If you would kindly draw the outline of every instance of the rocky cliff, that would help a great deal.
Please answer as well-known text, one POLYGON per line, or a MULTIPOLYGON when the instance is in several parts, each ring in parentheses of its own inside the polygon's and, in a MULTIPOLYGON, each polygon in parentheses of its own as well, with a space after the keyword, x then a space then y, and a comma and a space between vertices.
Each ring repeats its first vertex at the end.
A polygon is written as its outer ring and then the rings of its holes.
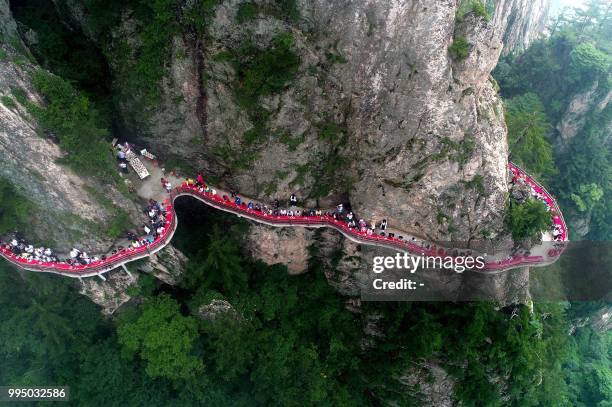
POLYGON ((461 241, 502 237, 502 221, 506 192, 507 145, 503 109, 490 73, 503 50, 514 49, 532 40, 546 13, 547 1, 499 0, 484 16, 465 8, 467 3, 454 0, 427 2, 417 0, 396 2, 342 1, 297 2, 295 10, 282 9, 275 1, 220 1, 202 13, 199 2, 186 2, 171 10, 172 23, 178 23, 170 37, 163 62, 164 73, 157 86, 157 103, 148 103, 149 92, 134 86, 134 71, 147 48, 146 23, 128 3, 117 11, 118 18, 106 33, 97 32, 91 20, 90 2, 57 1, 67 23, 78 26, 104 49, 111 67, 122 122, 128 132, 171 165, 189 171, 202 168, 211 180, 249 195, 267 199, 285 199, 293 191, 310 204, 332 205, 344 198, 367 221, 387 218, 390 224, 429 239, 461 241), (245 80, 250 80, 258 54, 277 56, 279 38, 290 38, 290 47, 297 57, 297 66, 277 89, 245 99, 245 80), (454 57, 448 50, 455 40, 465 40, 470 45, 466 56, 454 57), (194 12, 207 15, 204 26, 193 23, 194 12))
MULTIPOLYGON (((370 220, 387 217, 391 223, 416 234, 442 240, 467 240, 499 234, 505 196, 507 151, 502 106, 489 75, 502 51, 504 35, 514 23, 523 22, 522 18, 511 18, 511 13, 527 10, 519 1, 499 1, 489 20, 469 12, 460 22, 456 17, 460 5, 457 1, 353 2, 299 2, 299 19, 268 11, 274 2, 255 2, 258 11, 248 19, 240 18, 241 1, 227 0, 214 7, 205 34, 186 28, 176 34, 169 47, 166 74, 160 84, 162 102, 151 109, 140 105, 147 115, 134 115, 140 95, 125 95, 121 104, 127 127, 138 130, 139 138, 167 160, 201 168, 219 181, 252 196, 284 199, 294 190, 303 198, 332 203, 344 195, 358 212, 370 220), (240 68, 231 58, 247 44, 264 52, 273 47, 276 36, 289 32, 300 63, 295 75, 282 90, 258 97, 255 115, 236 95, 242 83, 240 68), (469 55, 463 60, 453 59, 447 48, 460 36, 470 43, 469 55)), ((119 25, 113 30, 111 46, 128 45, 128 63, 139 51, 139 22, 128 9, 123 11, 119 25)), ((111 60, 119 88, 128 78, 122 60, 111 60)), ((178 17, 184 20, 195 4, 184 3, 178 17)), ((87 25, 87 12, 71 13, 82 16, 80 23, 87 25)), ((71 1, 73 9, 80 4, 71 1)))
MULTIPOLYGON (((32 104, 44 106, 45 102, 32 86, 32 75, 41 69, 22 40, 6 0, 1 0, 0 8, 0 97, 0 177, 10 182, 16 190, 33 204, 33 210, 28 214, 31 225, 27 230, 21 230, 27 239, 35 243, 45 243, 63 254, 75 246, 92 253, 106 253, 117 241, 105 234, 106 226, 116 214, 116 207, 124 211, 135 224, 142 216, 138 199, 120 192, 114 184, 76 173, 59 161, 65 155, 51 135, 43 133, 25 105, 32 104)), ((129 298, 125 293, 125 279, 114 275, 106 282, 89 280, 82 283, 82 291, 110 313, 129 298)), ((162 281, 174 283, 178 274, 183 271, 186 261, 184 255, 170 245, 159 255, 139 265, 141 271, 153 274, 162 281)))
POLYGON ((519 53, 525 50, 537 39, 546 34, 548 18, 551 7, 551 0, 521 0, 514 2, 509 2, 504 5, 504 13, 506 21, 503 37, 504 46, 503 55, 507 55, 513 53, 519 53))

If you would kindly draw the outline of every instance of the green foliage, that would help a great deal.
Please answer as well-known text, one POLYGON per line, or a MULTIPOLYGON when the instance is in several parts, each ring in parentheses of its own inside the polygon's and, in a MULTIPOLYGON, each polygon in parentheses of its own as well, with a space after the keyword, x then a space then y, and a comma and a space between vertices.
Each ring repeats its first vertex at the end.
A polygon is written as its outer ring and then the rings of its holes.
POLYGON ((477 193, 481 196, 485 196, 486 191, 485 190, 483 179, 482 175, 479 174, 474 176, 472 180, 465 182, 465 187, 469 189, 473 189, 477 191, 477 193))
MULTIPOLYGON (((157 282, 156 278, 149 274, 139 274, 137 284, 129 287, 126 291, 128 295, 136 297, 137 296, 148 297, 152 297, 157 287, 157 282)), ((134 267, 135 262, 128 264, 128 267, 134 267)))
POLYGON ((325 122, 318 126, 320 130, 318 135, 320 139, 330 141, 337 141, 339 137, 343 135, 344 131, 342 126, 332 122, 325 122))
POLYGON ((107 60, 112 61, 115 71, 115 81, 120 89, 122 102, 128 102, 134 117, 146 114, 161 101, 161 81, 166 73, 173 38, 181 32, 181 23, 192 28, 198 35, 205 29, 209 16, 217 2, 212 0, 199 0, 191 3, 191 7, 185 8, 184 21, 179 20, 179 6, 175 0, 130 0, 126 1, 116 0, 84 0, 84 8, 88 16, 87 25, 97 36, 107 60), (137 23, 133 25, 134 32, 130 35, 138 39, 127 44, 125 36, 112 35, 121 23, 121 16, 129 12, 131 18, 137 23))
POLYGON ((170 297, 162 295, 151 299, 144 304, 140 313, 134 317, 126 317, 120 321, 117 330, 119 343, 122 347, 123 354, 128 357, 139 355, 146 363, 146 373, 153 378, 165 378, 172 381, 191 378, 203 370, 203 364, 201 359, 193 354, 195 341, 197 337, 197 327, 196 320, 192 317, 185 317, 180 314, 178 303, 170 297))
POLYGON ((198 261, 192 262, 184 279, 184 284, 190 288, 218 288, 222 287, 230 293, 235 293, 245 288, 246 284, 246 275, 242 272, 241 261, 241 256, 237 244, 238 242, 229 235, 221 233, 220 229, 215 227, 212 233, 211 240, 206 249, 198 253, 198 261))
POLYGON ((577 80, 582 81, 608 73, 610 66, 610 57, 596 48, 592 43, 580 43, 569 53, 570 61, 570 69, 577 78, 577 80))
MULTIPOLYGON (((584 8, 570 9, 556 19, 551 26, 551 36, 534 44, 521 55, 507 57, 499 63, 494 75, 506 100, 529 94, 536 94, 543 105, 547 121, 553 125, 546 133, 546 139, 552 140, 559 135, 556 130, 575 97, 590 91, 592 101, 599 100, 610 91, 611 83, 609 79, 612 21, 609 17, 609 5, 605 1, 593 0, 584 8)), ((609 240, 612 232, 612 168, 607 140, 612 112, 612 105, 599 110, 596 103, 591 103, 582 115, 575 137, 552 143, 564 147, 553 150, 553 157, 559 172, 552 177, 548 173, 548 148, 543 138, 538 137, 524 146, 523 153, 512 152, 519 159, 523 159, 531 172, 539 167, 550 180, 551 190, 558 200, 570 225, 570 234, 574 231, 572 224, 590 219, 590 226, 587 238, 593 240, 609 240), (601 199, 588 201, 588 196, 582 197, 581 187, 595 184, 604 192, 601 199)), ((512 121, 508 122, 511 141, 513 136, 512 121)))
POLYGON ((278 136, 279 141, 287 146, 288 150, 291 151, 295 151, 300 144, 302 144, 305 138, 305 134, 300 135, 298 136, 292 137, 291 134, 285 131, 286 132, 281 132, 278 136))
MULTIPOLYGON (((260 97, 281 93, 296 76, 299 65, 299 57, 294 51, 294 37, 289 31, 276 35, 265 49, 260 49, 249 39, 244 40, 239 47, 217 56, 218 59, 227 60, 232 64, 236 73, 236 81, 233 85, 234 94, 239 105, 246 111, 253 126, 242 135, 246 147, 256 146, 267 139, 271 133, 268 127, 268 120, 270 112, 261 106, 259 102, 260 97)), ((257 157, 257 153, 251 148, 244 148, 239 156, 223 149, 216 153, 229 163, 231 167, 236 169, 249 168, 257 157)))
MULTIPOLYGON (((564 308, 554 304, 535 304, 533 312, 521 305, 513 311, 490 303, 362 302, 359 314, 346 310, 346 299, 331 288, 325 275, 335 278, 335 271, 319 261, 318 243, 313 246, 309 273, 291 277, 284 266, 270 267, 241 258, 235 271, 246 276, 246 288, 233 292, 225 286, 234 282, 222 279, 213 283, 228 296, 199 286, 167 289, 176 299, 157 292, 157 285, 150 276, 141 276, 140 284, 146 300, 112 319, 102 319, 98 308, 76 292, 71 281, 30 273, 20 275, 12 270, 0 269, 0 357, 3 361, 0 382, 10 385, 70 383, 72 402, 79 405, 288 405, 372 405, 383 399, 397 405, 418 405, 421 398, 419 388, 407 390, 395 377, 432 360, 453 377, 455 402, 464 405, 565 405, 590 406, 610 400, 609 383, 610 337, 582 328, 570 338, 564 308), (181 309, 194 312, 214 299, 228 300, 233 309, 202 319, 182 314, 181 309), (370 316, 376 316, 376 335, 363 333, 370 316), (368 342, 368 352, 361 349, 368 342)), ((206 254, 219 239, 231 236, 237 252, 241 243, 232 237, 243 235, 248 224, 200 205, 180 199, 176 204, 181 218, 188 216, 191 221, 183 223, 173 242, 196 263, 206 262, 206 254)), ((333 265, 342 258, 342 252, 330 257, 333 265)))
POLYGON ((453 42, 449 48, 450 55, 457 60, 462 60, 466 59, 469 54, 470 50, 470 45, 466 38, 461 36, 459 36, 454 38, 453 42))
POLYGON ((79 28, 77 24, 69 26, 59 13, 68 11, 59 6, 44 0, 29 0, 12 4, 11 10, 19 23, 35 31, 37 36, 37 41, 28 47, 36 59, 37 63, 61 77, 75 83, 100 105, 104 104, 105 108, 109 102, 110 80, 109 70, 103 54, 98 45, 89 39, 79 28))
POLYGON ((572 337, 574 357, 565 364, 568 371, 566 380, 571 390, 570 397, 571 405, 583 407, 590 406, 607 406, 612 398, 612 352, 612 335, 609 331, 599 332, 587 326, 578 329, 572 337))
POLYGON ((325 53, 325 56, 328 62, 332 64, 344 64, 348 62, 348 60, 341 54, 336 51, 335 52, 329 51, 325 53))
POLYGON ((579 194, 573 193, 570 196, 576 205, 580 212, 586 212, 590 210, 603 198, 604 194, 602 188, 596 184, 593 183, 589 184, 584 184, 579 187, 579 194))
POLYGON ((138 51, 138 57, 128 71, 128 85, 142 95, 144 106, 153 106, 159 102, 161 96, 160 87, 160 82, 166 71, 165 67, 168 59, 170 46, 172 39, 180 30, 176 15, 176 2, 172 0, 156 0, 152 2, 145 1, 141 8, 142 12, 140 19, 146 22, 141 33, 142 46, 138 51), (143 7, 146 3, 147 8, 143 7))
POLYGON ((108 225, 100 225, 101 231, 111 238, 116 239, 123 235, 130 227, 132 223, 127 212, 114 204, 112 200, 102 193, 93 187, 86 186, 87 192, 103 207, 110 213, 112 217, 108 225))
POLYGON ((489 22, 491 18, 490 12, 485 5, 481 0, 468 0, 462 2, 461 6, 457 9, 456 20, 458 22, 463 22, 467 13, 472 13, 478 17, 482 18, 486 21, 489 22))
POLYGON ((32 214, 35 210, 35 205, 19 194, 8 180, 0 177, 0 234, 11 232, 18 230, 23 232, 31 229, 32 214))
POLYGON ((212 20, 213 19, 216 6, 220 3, 220 0, 199 0, 194 2, 193 2, 186 12, 183 18, 185 23, 193 27, 198 35, 201 36, 206 35, 206 31, 212 20))
POLYGON ((75 170, 87 175, 94 175, 112 179, 116 178, 115 164, 109 146, 104 139, 109 133, 99 114, 88 98, 75 90, 70 83, 56 76, 41 70, 33 74, 32 81, 35 88, 45 97, 46 107, 40 107, 31 103, 27 103, 28 108, 38 120, 41 128, 48 134, 58 139, 60 147, 68 153, 62 160, 75 170))
POLYGON ((508 138, 510 150, 514 161, 523 166, 533 175, 540 180, 548 179, 557 172, 554 167, 552 147, 546 137, 551 127, 544 112, 544 108, 537 95, 530 93, 515 97, 506 102, 506 112, 505 117, 508 130, 508 138))
POLYGON ((25 91, 23 89, 15 87, 11 87, 11 89, 12 95, 17 102, 23 106, 28 106, 28 98, 25 91))
POLYGON ((8 96, 9 95, 5 95, 1 97, 1 101, 4 106, 10 109, 14 109, 16 106, 16 104, 12 97, 8 96))
POLYGON ((244 23, 253 20, 260 14, 287 21, 292 23, 296 23, 299 20, 300 16, 297 0, 272 0, 271 2, 259 3, 247 1, 240 3, 236 17, 238 23, 244 23))
POLYGON ((552 221, 550 213, 547 210, 545 205, 541 200, 530 199, 523 203, 510 202, 506 215, 506 224, 511 232, 514 240, 533 239, 538 238, 542 232, 549 230, 552 226, 552 221))
POLYGON ((251 108, 256 102, 258 97, 281 92, 295 77, 299 66, 299 57, 293 50, 294 40, 293 35, 287 32, 279 34, 272 39, 270 48, 262 50, 257 48, 248 40, 242 44, 236 51, 234 63, 238 80, 236 89, 238 100, 244 105, 251 108))
POLYGON ((258 15, 260 11, 260 7, 256 3, 250 2, 242 2, 239 6, 236 17, 238 23, 243 23, 255 19, 258 15))

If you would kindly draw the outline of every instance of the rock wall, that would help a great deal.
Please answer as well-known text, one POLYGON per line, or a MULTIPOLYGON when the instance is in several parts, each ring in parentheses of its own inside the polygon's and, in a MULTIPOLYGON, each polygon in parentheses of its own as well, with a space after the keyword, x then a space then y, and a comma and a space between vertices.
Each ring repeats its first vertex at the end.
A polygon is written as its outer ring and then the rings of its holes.
MULTIPOLYGON (((496 2, 489 20, 468 12, 462 20, 456 18, 460 0, 427 1, 419 0, 384 2, 360 1, 298 1, 300 17, 297 21, 261 13, 246 21, 236 21, 241 0, 224 0, 214 9, 205 35, 199 36, 181 19, 183 31, 176 35, 170 47, 166 75, 161 84, 162 102, 138 117, 136 98, 120 94, 126 77, 124 61, 111 61, 125 123, 138 132, 138 138, 168 162, 180 162, 182 168, 199 167, 219 182, 254 197, 284 199, 294 190, 303 198, 329 198, 330 203, 346 193, 353 207, 368 220, 387 218, 391 224, 431 239, 463 241, 499 235, 505 198, 507 145, 502 106, 490 75, 502 51, 526 45, 541 32, 549 1, 504 0, 496 2), (261 98, 259 104, 269 112, 266 137, 252 145, 245 141, 244 134, 255 126, 235 98, 237 78, 233 63, 223 56, 238 48, 246 39, 264 49, 279 32, 290 32, 295 40, 294 48, 301 58, 297 76, 281 93, 261 98), (455 37, 465 37, 470 43, 470 55, 463 61, 453 60, 448 50, 455 37), (320 134, 329 123, 339 130, 329 140, 320 134)), ((126 9, 119 26, 114 30, 112 44, 126 46, 133 59, 141 42, 137 32, 141 23, 126 9)), ((87 17, 78 1, 67 1, 73 24, 87 25, 87 17)), ((181 5, 176 18, 186 16, 194 5, 190 2, 181 5)), ((257 0, 258 5, 270 5, 266 0, 257 0)))
MULTIPOLYGON (((240 0, 225 0, 214 9, 205 35, 199 37, 188 26, 174 37, 169 49, 166 74, 160 84, 161 102, 149 108, 138 104, 138 95, 126 95, 129 61, 138 58, 140 22, 126 9, 119 24, 111 34, 110 46, 124 47, 128 61, 109 59, 123 123, 136 137, 169 164, 179 162, 179 166, 203 168, 214 181, 255 197, 285 199, 293 190, 310 205, 318 201, 333 204, 344 197, 360 215, 369 221, 387 218, 391 225, 433 240, 469 241, 485 236, 502 238, 502 219, 507 188, 507 141, 502 105, 490 74, 510 38, 527 37, 525 18, 530 12, 524 0, 499 0, 489 20, 469 12, 461 21, 455 18, 460 5, 458 0, 350 1, 299 1, 300 18, 296 22, 261 12, 251 20, 237 23, 240 0), (268 111, 266 138, 250 145, 243 135, 255 125, 236 99, 236 67, 224 57, 247 40, 264 49, 280 32, 291 32, 300 62, 297 75, 282 92, 261 98, 258 102, 268 111), (452 58, 448 48, 461 36, 471 45, 466 59, 452 58), (322 135, 329 126, 334 129, 330 137, 322 135)), ((87 195, 82 188, 85 181, 58 166, 53 158, 47 158, 49 171, 63 183, 33 182, 33 175, 17 184, 33 183, 41 188, 64 188, 35 196, 37 202, 52 202, 69 212, 104 220, 105 212, 81 197, 87 195)), ((310 235, 300 235, 294 249, 267 250, 282 236, 263 227, 253 228, 251 249, 255 256, 270 262, 290 262, 295 273, 305 268, 310 235)), ((68 24, 79 24, 93 40, 100 41, 89 27, 84 3, 72 0, 60 3, 72 11, 65 16, 68 24)), ((52 143, 42 140, 48 145, 43 157, 57 157, 61 154, 52 143)), ((187 14, 194 3, 186 2, 178 10, 177 19, 187 14)), ((35 137, 30 117, 19 126, 29 133, 35 137)), ((362 256, 357 249, 343 247, 352 253, 347 265, 362 256)), ((20 161, 14 154, 6 161, 14 164, 20 161)), ((13 82, 20 72, 4 75, 13 82)), ((541 9, 543 2, 536 2, 533 6, 541 9)), ((38 98, 29 88, 29 98, 38 98)))
MULTIPOLYGON (((111 185, 106 184, 99 180, 83 177, 58 162, 64 154, 55 142, 41 133, 36 122, 23 104, 32 103, 43 105, 44 101, 31 85, 31 74, 40 69, 21 39, 6 0, 0 0, 0 94, 3 98, 0 104, 0 176, 10 181, 16 190, 36 205, 37 210, 30 214, 32 227, 26 231, 26 237, 34 243, 43 243, 51 246, 59 252, 67 252, 74 245, 91 253, 106 253, 114 242, 103 233, 100 226, 108 222, 113 215, 111 208, 89 192, 93 188, 111 201, 113 205, 126 211, 135 223, 143 216, 136 198, 128 198, 111 185)), ((116 308, 129 299, 125 293, 125 281, 111 273, 109 282, 86 280, 81 291, 103 307, 104 313, 112 313, 116 308)), ((140 266, 147 272, 151 272, 162 280, 173 284, 184 268, 187 260, 184 255, 170 245, 165 250, 140 266)))
MULTIPOLYGON (((559 137, 555 140, 558 148, 564 149, 569 143, 584 127, 590 115, 596 115, 600 114, 607 109, 609 104, 612 99, 612 90, 602 91, 598 82, 594 82, 589 89, 582 93, 574 95, 560 121, 555 126, 559 137)), ((607 133, 612 134, 612 121, 610 121, 608 127, 610 131, 607 133)), ((605 90, 606 86, 600 86, 605 90)), ((610 139, 609 134, 606 141, 610 139)))
POLYGON ((294 26, 265 15, 239 25, 235 22, 239 1, 225 1, 217 9, 206 51, 207 88, 207 131, 202 144, 193 147, 202 151, 201 167, 246 194, 266 198, 286 198, 294 189, 304 198, 332 196, 348 193, 351 204, 363 216, 380 220, 384 217, 413 233, 435 239, 466 240, 481 236, 483 232, 494 235, 499 232, 506 190, 506 135, 502 107, 489 76, 501 52, 504 16, 500 10, 489 23, 470 14, 461 25, 455 25, 456 1, 429 2, 411 1, 386 3, 358 2, 301 2, 302 19, 294 26), (276 33, 288 29, 294 36, 301 63, 298 75, 284 93, 263 99, 261 104, 271 112, 269 120, 270 136, 254 147, 245 145, 242 135, 253 126, 244 111, 237 105, 232 90, 235 74, 230 63, 215 58, 219 53, 236 48, 246 36, 263 47, 276 33), (470 56, 464 62, 454 62, 447 51, 456 34, 465 36, 472 43, 470 56), (335 140, 322 140, 320 128, 330 122, 343 129, 335 140), (245 149, 256 157, 241 168, 228 161, 228 157, 242 157, 245 149), (285 133, 289 139, 302 141, 290 148, 274 134, 285 133), (331 179, 330 186, 321 196, 320 186, 324 178, 331 179), (329 63, 330 55, 335 53, 342 62, 329 63))
MULTIPOLYGON (((383 219, 413 234, 436 240, 468 241, 484 237, 501 238, 506 188, 507 144, 503 108, 490 74, 505 46, 513 49, 533 39, 547 8, 547 1, 529 2, 521 0, 498 1, 489 21, 470 12, 460 22, 456 17, 461 2, 454 0, 430 2, 419 0, 386 2, 358 1, 299 1, 300 19, 294 22, 261 12, 251 20, 237 22, 240 0, 225 0, 215 8, 204 36, 197 38, 187 29, 175 37, 170 48, 167 74, 161 84, 162 102, 144 116, 134 117, 134 99, 126 95, 119 98, 125 121, 140 132, 138 137, 167 162, 180 162, 183 168, 198 167, 220 184, 263 199, 285 199, 293 190, 310 204, 317 200, 331 204, 345 196, 360 215, 369 221, 383 219), (246 39, 263 49, 281 32, 291 32, 301 62, 296 77, 281 93, 260 98, 259 103, 269 112, 266 137, 251 145, 243 135, 255 126, 236 99, 235 87, 238 80, 233 63, 223 56, 240 47, 246 39), (455 38, 465 37, 471 46, 466 60, 454 60, 448 51, 455 38), (330 123, 337 129, 330 140, 320 135, 330 123)), ((141 24, 127 10, 112 37, 126 42, 131 53, 136 56, 139 43, 137 27, 141 24)), ((119 92, 126 77, 117 61, 112 62, 119 92)), ((178 13, 185 16, 193 5, 185 2, 178 13)), ((88 23, 82 12, 73 12, 83 25, 88 23)))
POLYGON ((519 53, 525 50, 536 40, 546 34, 547 28, 547 24, 551 7, 551 0, 520 0, 512 3, 507 2, 503 4, 503 13, 507 22, 503 37, 504 46, 503 53, 505 55, 512 53, 519 53))

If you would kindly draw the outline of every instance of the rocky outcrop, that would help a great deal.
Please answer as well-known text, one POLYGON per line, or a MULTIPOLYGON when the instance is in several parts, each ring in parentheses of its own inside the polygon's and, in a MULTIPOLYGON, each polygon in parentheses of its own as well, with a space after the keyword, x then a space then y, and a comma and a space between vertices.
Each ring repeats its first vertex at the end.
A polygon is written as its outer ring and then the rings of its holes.
POLYGON ((504 47, 503 54, 519 53, 525 50, 537 39, 545 35, 551 7, 551 0, 520 0, 513 2, 506 2, 502 3, 504 19, 506 20, 503 38, 504 47))
POLYGON ((288 270, 290 274, 299 274, 303 273, 307 270, 309 258, 309 245, 311 242, 313 231, 305 228, 290 228, 274 229, 263 225, 253 224, 250 228, 247 244, 250 255, 255 259, 260 260, 269 265, 280 263, 287 265, 288 270))
MULTIPOLYGON (((183 253, 171 245, 167 245, 163 249, 147 258, 146 260, 136 264, 135 268, 139 271, 153 275, 159 280, 170 285, 175 285, 177 284, 182 273, 186 268, 188 259, 183 253)), ((134 267, 129 265, 128 263, 128 267, 134 267)))
MULTIPOLYGON (((562 149, 583 129, 590 115, 594 114, 596 115, 601 113, 607 108, 612 98, 612 90, 609 89, 605 92, 601 92, 599 83, 595 81, 589 89, 582 93, 576 95, 571 99, 565 112, 562 116, 560 122, 555 126, 559 136, 556 141, 558 147, 562 149)), ((610 121, 608 127, 612 131, 612 121, 610 121)), ((607 140, 611 139, 608 132, 607 140)), ((605 85, 601 87, 605 89, 605 85)))
MULTIPOLYGON (((555 129, 553 142, 558 155, 566 152, 572 143, 586 136, 589 130, 589 125, 602 123, 601 138, 604 144, 610 145, 612 130, 612 106, 610 102, 612 98, 612 91, 606 83, 593 82, 584 92, 575 95, 571 98, 565 111, 555 125, 555 129)), ((590 233, 592 211, 580 212, 569 206, 565 215, 575 236, 585 237, 590 233)))
POLYGON ((438 364, 431 362, 422 362, 422 363, 409 369, 402 374, 397 380, 406 387, 406 391, 414 391, 417 399, 419 399, 422 406, 441 407, 447 407, 455 406, 454 395, 454 389, 456 380, 438 364), (430 380, 422 380, 427 377, 430 380))
POLYGON ((576 330, 586 326, 590 327, 592 329, 603 332, 610 331, 612 328, 612 306, 604 303, 600 309, 590 313, 590 315, 580 317, 575 319, 570 325, 569 335, 574 334, 576 330))
POLYGON ((137 284, 137 275, 130 275, 120 271, 116 271, 111 273, 107 273, 104 280, 93 278, 83 279, 79 281, 80 285, 80 294, 84 295, 91 299, 94 303, 100 306, 102 314, 109 316, 115 313, 114 312, 133 298, 128 294, 128 288, 137 284))
MULTIPOLYGON (((300 20, 293 22, 262 13, 247 21, 236 22, 240 0, 227 0, 215 7, 205 38, 194 38, 195 33, 186 29, 173 39, 167 73, 161 84, 162 103, 135 119, 140 138, 163 158, 201 169, 244 193, 262 198, 285 197, 295 189, 305 198, 323 197, 346 192, 355 209, 366 218, 388 218, 390 223, 431 239, 466 240, 499 233, 504 200, 507 150, 502 106, 489 76, 502 50, 504 37, 507 45, 532 39, 534 28, 547 7, 544 1, 531 5, 521 0, 498 1, 489 21, 470 12, 458 23, 455 18, 460 5, 458 1, 350 2, 299 2, 300 20), (268 113, 265 138, 252 145, 244 141, 244 134, 255 126, 235 97, 236 71, 226 56, 247 40, 264 50, 279 32, 291 32, 301 63, 296 77, 283 92, 258 100, 268 113), (456 36, 466 37, 472 46, 466 61, 454 61, 447 51, 456 36)), ((140 24, 127 10, 113 35, 135 55, 139 45, 138 28, 140 24)), ((135 99, 126 95, 119 98, 127 122, 134 119, 135 99)), ((124 68, 115 60, 116 89, 121 92, 124 68)), ((192 3, 184 4, 179 16, 188 14, 192 3)), ((75 11, 81 24, 87 24, 82 11, 75 11)))
POLYGON ((227 300, 221 299, 214 299, 208 304, 204 304, 198 308, 197 314, 201 319, 209 321, 214 321, 221 317, 232 316, 238 319, 238 314, 234 308, 227 300))

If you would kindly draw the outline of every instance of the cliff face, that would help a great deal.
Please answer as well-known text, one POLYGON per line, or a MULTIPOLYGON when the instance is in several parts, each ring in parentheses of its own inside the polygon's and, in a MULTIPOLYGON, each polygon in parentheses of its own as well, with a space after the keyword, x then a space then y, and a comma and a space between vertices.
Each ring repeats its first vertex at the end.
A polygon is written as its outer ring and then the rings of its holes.
MULTIPOLYGON (((354 210, 369 221, 387 218, 390 224, 430 239, 465 241, 484 237, 500 237, 507 185, 507 148, 503 109, 490 73, 502 51, 504 38, 524 22, 529 10, 524 0, 499 0, 489 19, 469 12, 462 19, 455 18, 461 5, 457 0, 372 2, 368 1, 299 1, 299 19, 268 12, 270 2, 256 1, 260 11, 247 19, 239 17, 241 0, 225 0, 211 9, 204 34, 186 20, 196 4, 185 2, 175 12, 181 28, 172 39, 164 65, 166 73, 159 85, 159 102, 145 107, 142 95, 129 94, 132 64, 141 56, 143 22, 128 8, 122 10, 116 27, 103 39, 91 26, 86 3, 72 0, 55 2, 59 10, 70 10, 63 16, 68 24, 77 25, 95 41, 103 42, 113 74, 117 104, 125 128, 169 164, 202 168, 214 181, 255 197, 286 199, 293 190, 309 204, 331 205, 348 198, 354 210), (281 90, 257 98, 258 115, 251 114, 237 96, 237 88, 244 80, 233 57, 247 42, 262 52, 273 47, 279 34, 290 34, 299 62, 294 76, 281 90), (452 58, 448 50, 455 38, 469 41, 469 53, 465 59, 452 58), (247 136, 260 126, 262 114, 264 131, 255 141, 247 136)), ((58 166, 58 183, 31 182, 45 188, 65 188, 35 197, 37 202, 52 202, 50 195, 66 201, 55 204, 71 212, 104 219, 102 208, 82 207, 84 191, 66 186, 84 181, 66 178, 70 172, 58 166)), ((311 236, 299 236, 297 247, 306 247, 311 236)), ((44 153, 45 158, 62 154, 57 150, 44 153)), ((18 163, 14 155, 6 162, 18 163)), ((275 258, 283 262, 282 252, 275 258)))
MULTIPOLYGON (((299 3, 300 19, 294 22, 264 13, 238 23, 239 0, 226 0, 214 8, 206 34, 199 37, 189 29, 175 36, 170 49, 167 74, 161 84, 162 102, 143 116, 133 116, 134 100, 126 96, 121 104, 128 127, 139 129, 138 137, 169 162, 179 158, 185 166, 202 167, 210 176, 251 196, 285 199, 293 190, 303 197, 331 205, 344 193, 357 211, 369 220, 382 218, 413 233, 441 240, 466 240, 499 234, 506 190, 506 134, 502 107, 489 75, 501 53, 504 34, 528 12, 524 2, 512 0, 498 2, 489 22, 469 12, 460 24, 455 20, 459 4, 453 0, 430 2, 313 1, 299 3), (259 98, 258 105, 266 111, 265 135, 252 142, 245 136, 259 125, 236 99, 236 86, 242 81, 228 56, 247 41, 264 50, 282 32, 291 33, 300 62, 294 79, 280 92, 259 98), (454 37, 464 37, 471 43, 469 56, 463 61, 453 60, 448 51, 454 37)), ((127 11, 112 37, 126 39, 135 56, 138 48, 137 20, 127 11)), ((115 64, 118 88, 124 78, 121 68, 115 64)), ((189 14, 190 2, 181 8, 180 15, 189 14)), ((88 24, 85 15, 80 24, 88 24)))
MULTIPOLYGON (((560 121, 555 125, 559 137, 556 139, 557 147, 564 149, 573 138, 584 128, 589 116, 603 114, 612 99, 612 90, 606 90, 606 86, 599 86, 599 82, 595 82, 589 89, 582 93, 574 95, 560 121)), ((612 131, 612 122, 609 122, 608 128, 612 131)), ((606 141, 610 139, 609 132, 606 141)))
POLYGON ((503 55, 507 55, 513 53, 519 53, 525 50, 536 40, 545 34, 547 27, 546 25, 548 20, 551 7, 551 0, 520 0, 513 2, 507 2, 504 6, 504 13, 506 21, 503 37, 504 46, 503 55))
POLYGON ((491 24, 469 13, 460 25, 456 23, 457 2, 434 2, 354 3, 344 8, 340 4, 320 3, 314 12, 323 27, 330 27, 325 37, 350 61, 337 72, 348 109, 347 119, 349 139, 346 153, 355 179, 350 195, 351 202, 358 212, 375 219, 387 218, 390 223, 431 239, 466 240, 480 236, 485 229, 494 234, 498 229, 506 188, 506 161, 507 151, 502 107, 488 78, 502 49, 497 26, 497 14, 491 24), (455 37, 465 37, 471 44, 470 54, 464 62, 453 61, 447 50, 455 37))
MULTIPOLYGON (((127 212, 128 216, 136 223, 140 217, 141 212, 135 198, 128 198, 113 186, 96 179, 84 177, 58 162, 64 155, 58 145, 50 138, 41 133, 36 121, 28 112, 25 104, 34 103, 43 106, 45 102, 32 86, 32 74, 41 69, 34 61, 29 51, 20 38, 16 24, 10 12, 7 1, 0 0, 0 80, 0 176, 8 181, 25 197, 35 205, 36 210, 29 214, 31 225, 24 235, 31 242, 49 245, 60 252, 67 252, 74 245, 91 253, 106 253, 115 242, 104 233, 104 227, 114 215, 114 210, 109 203, 127 212), (92 196, 91 190, 95 190, 99 193, 92 196), (104 195, 104 202, 96 195, 104 195)), ((82 292, 103 307, 105 313, 110 313, 129 298, 125 293, 126 281, 121 274, 112 273, 106 282, 90 279, 82 283, 82 292)), ((153 274, 162 281, 175 283, 178 275, 184 270, 187 258, 175 248, 169 246, 161 253, 138 267, 141 271, 153 274)))

